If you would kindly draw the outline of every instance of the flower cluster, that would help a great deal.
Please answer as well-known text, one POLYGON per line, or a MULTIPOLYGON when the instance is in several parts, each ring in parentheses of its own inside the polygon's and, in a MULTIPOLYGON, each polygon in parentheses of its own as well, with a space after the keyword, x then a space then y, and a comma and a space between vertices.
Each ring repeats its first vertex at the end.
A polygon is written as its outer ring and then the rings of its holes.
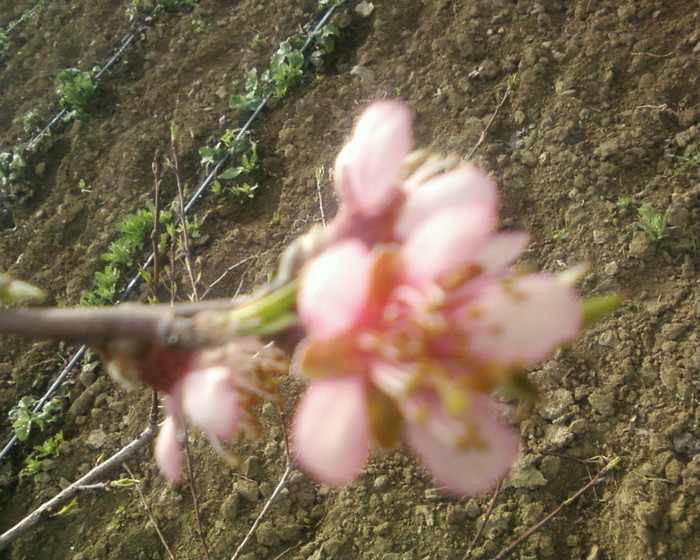
POLYGON ((166 418, 158 434, 155 449, 156 461, 162 473, 175 482, 181 481, 182 464, 179 441, 188 425, 200 430, 212 439, 216 448, 219 440, 229 440, 239 435, 256 436, 259 432, 259 426, 253 411, 263 400, 276 401, 279 378, 289 370, 283 352, 270 343, 266 344, 257 337, 251 336, 237 339, 217 348, 180 351, 149 343, 144 349, 110 348, 108 368, 114 377, 140 380, 163 392, 163 402, 166 418))
POLYGON ((298 461, 310 474, 327 483, 340 484, 356 478, 374 444, 385 449, 405 440, 444 488, 459 495, 473 495, 486 491, 508 472, 518 451, 517 433, 502 419, 492 392, 526 368, 546 358, 558 345, 576 336, 582 325, 582 309, 577 295, 560 277, 552 274, 520 274, 508 268, 529 243, 527 233, 496 233, 498 196, 496 187, 484 172, 472 166, 457 166, 437 158, 429 158, 409 176, 404 173, 412 145, 412 122, 408 109, 398 101, 375 101, 361 116, 351 138, 336 160, 335 184, 340 203, 339 213, 329 225, 327 248, 302 269, 296 307, 306 336, 296 349, 294 359, 310 383, 295 413, 292 436, 298 461))

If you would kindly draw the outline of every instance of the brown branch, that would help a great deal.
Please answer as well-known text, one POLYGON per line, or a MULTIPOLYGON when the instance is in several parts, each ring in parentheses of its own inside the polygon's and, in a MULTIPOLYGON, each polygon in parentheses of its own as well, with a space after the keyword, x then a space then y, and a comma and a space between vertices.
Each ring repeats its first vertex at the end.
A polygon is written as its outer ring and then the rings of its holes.
POLYGON ((160 187, 162 180, 162 155, 160 151, 156 150, 152 164, 152 169, 154 177, 154 222, 151 237, 153 257, 153 275, 151 281, 151 288, 154 298, 157 298, 157 292, 159 284, 160 266, 160 253, 159 249, 160 225, 160 187))
POLYGON ((111 457, 91 470, 77 481, 66 488, 53 498, 41 505, 30 514, 0 536, 0 550, 4 549, 9 543, 37 525, 43 519, 54 510, 71 500, 74 496, 80 492, 80 488, 90 484, 95 480, 135 454, 138 450, 148 443, 155 436, 156 425, 150 421, 145 430, 134 440, 111 457))
POLYGON ((505 549, 504 549, 492 560, 501 560, 505 558, 517 548, 521 544, 555 517, 559 512, 572 503, 582 494, 603 480, 606 474, 616 466, 620 462, 620 457, 615 457, 604 467, 599 472, 592 480, 578 490, 574 495, 563 502, 549 514, 522 534, 505 549))
POLYGON ((185 440, 185 454, 187 474, 187 483, 192 497, 194 513, 197 526, 196 532, 201 540, 207 560, 211 560, 211 554, 202 525, 198 497, 196 492, 194 472, 193 472, 189 442, 189 438, 186 433, 185 440))
MULTIPOLYGON (((158 536, 168 555, 171 560, 175 560, 175 557, 157 523, 140 488, 139 483, 135 483, 135 488, 138 494, 142 504, 150 521, 153 525, 158 536)), ((133 473, 125 461, 123 466, 131 478, 135 479, 133 473)))
POLYGON ((483 521, 473 538, 464 555, 462 560, 469 560, 473 549, 484 530, 489 520, 503 484, 503 481, 501 480, 494 491, 493 495, 488 507, 483 521))
POLYGON ((175 135, 171 135, 171 147, 173 155, 173 160, 179 203, 180 220, 182 228, 182 233, 183 247, 185 254, 184 259, 191 285, 195 301, 199 301, 200 298, 197 290, 196 281, 192 267, 191 260, 191 254, 189 242, 189 236, 187 232, 187 218, 185 212, 185 203, 179 161, 179 155, 175 135))

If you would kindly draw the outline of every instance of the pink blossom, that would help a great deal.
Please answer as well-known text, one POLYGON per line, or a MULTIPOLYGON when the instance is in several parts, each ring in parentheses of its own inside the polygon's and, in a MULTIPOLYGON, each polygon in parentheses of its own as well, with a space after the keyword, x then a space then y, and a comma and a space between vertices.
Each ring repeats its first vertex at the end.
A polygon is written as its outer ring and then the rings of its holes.
POLYGON ((308 335, 296 349, 295 360, 310 382, 294 417, 293 440, 299 463, 314 476, 333 485, 348 482, 358 475, 373 445, 389 448, 403 438, 443 487, 459 495, 474 495, 488 490, 507 474, 519 449, 516 433, 501 417, 491 392, 518 372, 546 358, 559 345, 577 335, 581 325, 581 306, 573 290, 554 274, 518 274, 508 268, 527 246, 526 233, 496 233, 498 191, 483 171, 465 166, 434 177, 423 168, 421 180, 400 178, 403 162, 411 147, 411 124, 407 108, 398 102, 384 101, 373 104, 360 118, 353 135, 336 162, 336 187, 341 203, 338 216, 328 227, 334 242, 303 269, 297 303, 300 320, 308 335), (400 205, 389 209, 387 199, 400 205))
POLYGON ((156 440, 155 453, 157 463, 165 477, 180 483, 182 467, 179 441, 188 425, 216 440, 229 440, 241 434, 255 435, 259 429, 252 410, 262 399, 275 400, 277 376, 286 373, 286 366, 280 351, 254 337, 240 338, 220 348, 186 352, 169 350, 154 345, 134 363, 144 381, 165 392, 162 402, 167 416, 156 440))

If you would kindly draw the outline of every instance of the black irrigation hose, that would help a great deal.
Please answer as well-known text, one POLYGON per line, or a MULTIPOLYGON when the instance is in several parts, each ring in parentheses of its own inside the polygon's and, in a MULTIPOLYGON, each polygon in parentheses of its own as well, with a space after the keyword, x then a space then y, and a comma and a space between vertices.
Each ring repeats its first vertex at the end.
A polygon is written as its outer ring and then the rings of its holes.
MULTIPOLYGON (((82 345, 73 355, 70 360, 39 402, 35 405, 33 412, 39 412, 52 395, 56 392, 71 372, 81 361, 89 347, 82 345)), ((183 208, 182 216, 187 215, 205 195, 208 189, 222 167, 227 163, 230 156, 226 154, 214 167, 208 174, 183 208)), ((234 141, 239 141, 247 132, 254 121, 274 94, 270 92, 264 96, 258 105, 237 134, 234 141)), ((318 31, 324 27, 336 9, 334 4, 325 13, 308 36, 300 50, 303 54, 307 51, 318 31)), ((136 273, 131 279, 114 304, 125 302, 142 281, 140 273, 136 273)), ((110 61, 99 74, 103 75, 117 63, 118 59, 130 43, 125 40, 110 61)), ((0 452, 0 463, 7 456, 17 441, 17 437, 15 434, 0 452)), ((155 256, 152 251, 142 264, 142 269, 148 268, 153 262, 155 256)), ((130 37, 135 35, 142 29, 141 25, 130 37)), ((159 4, 149 18, 160 8, 159 4)), ((178 217, 176 221, 176 226, 182 218, 178 217)))

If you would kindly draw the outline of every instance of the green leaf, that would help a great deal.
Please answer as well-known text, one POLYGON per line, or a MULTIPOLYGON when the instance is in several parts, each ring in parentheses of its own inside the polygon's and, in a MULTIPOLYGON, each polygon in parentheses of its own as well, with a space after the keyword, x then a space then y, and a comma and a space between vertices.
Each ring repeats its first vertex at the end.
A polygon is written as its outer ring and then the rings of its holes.
POLYGON ((618 293, 611 293, 598 296, 594 296, 582 299, 584 325, 589 325, 595 323, 614 310, 627 298, 623 295, 618 293))
POLYGON ((221 173, 218 178, 222 180, 231 180, 239 176, 244 170, 242 167, 230 167, 221 173))

